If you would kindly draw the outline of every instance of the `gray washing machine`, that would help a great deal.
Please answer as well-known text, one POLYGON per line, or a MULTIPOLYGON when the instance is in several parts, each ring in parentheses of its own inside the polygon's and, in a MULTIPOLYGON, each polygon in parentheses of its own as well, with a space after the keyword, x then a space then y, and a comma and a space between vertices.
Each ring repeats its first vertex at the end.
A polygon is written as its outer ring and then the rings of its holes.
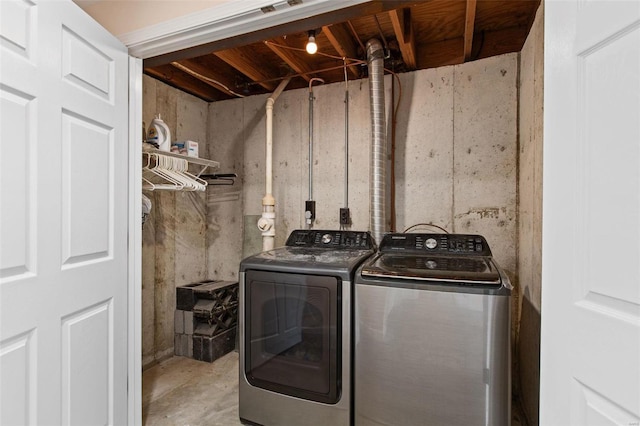
POLYGON ((241 262, 239 281, 239 341, 240 353, 239 376, 239 416, 242 423, 262 425, 352 425, 352 325, 353 279, 357 267, 374 253, 374 244, 368 232, 297 230, 290 235, 285 246, 250 257, 241 262))
POLYGON ((379 252, 359 268, 355 280, 355 349, 354 366, 355 388, 355 425, 444 425, 448 426, 465 425, 508 426, 511 421, 510 300, 512 288, 507 277, 494 260, 486 240, 480 235, 429 234, 386 234, 380 245, 379 252))

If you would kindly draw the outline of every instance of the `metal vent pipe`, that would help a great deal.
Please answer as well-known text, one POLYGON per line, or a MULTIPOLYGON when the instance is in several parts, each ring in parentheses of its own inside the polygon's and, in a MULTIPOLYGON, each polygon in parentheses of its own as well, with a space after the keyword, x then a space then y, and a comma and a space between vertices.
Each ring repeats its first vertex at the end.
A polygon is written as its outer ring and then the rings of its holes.
POLYGON ((371 161, 370 168, 370 229, 376 242, 380 243, 386 229, 386 195, 385 191, 386 175, 386 158, 387 154, 386 139, 384 84, 384 50, 382 44, 376 39, 370 39, 366 45, 369 79, 370 101, 370 111, 372 131, 371 161))

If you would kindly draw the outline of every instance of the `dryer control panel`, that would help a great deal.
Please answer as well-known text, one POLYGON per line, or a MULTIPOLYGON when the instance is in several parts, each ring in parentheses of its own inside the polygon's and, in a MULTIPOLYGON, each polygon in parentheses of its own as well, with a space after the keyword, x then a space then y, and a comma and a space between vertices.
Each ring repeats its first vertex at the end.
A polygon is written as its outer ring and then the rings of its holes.
POLYGON ((391 233, 384 236, 380 246, 380 252, 428 253, 428 254, 459 255, 491 256, 491 252, 485 238, 480 235, 466 234, 439 234, 407 233, 391 233))
POLYGON ((342 248, 363 249, 374 249, 375 245, 369 232, 333 230, 294 230, 287 239, 286 246, 316 248, 338 249, 342 248))

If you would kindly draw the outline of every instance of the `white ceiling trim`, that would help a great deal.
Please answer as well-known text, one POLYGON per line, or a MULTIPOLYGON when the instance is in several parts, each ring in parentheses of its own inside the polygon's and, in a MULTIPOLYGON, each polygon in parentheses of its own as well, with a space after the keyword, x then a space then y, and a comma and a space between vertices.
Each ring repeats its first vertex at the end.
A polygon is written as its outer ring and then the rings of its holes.
POLYGON ((200 45, 299 20, 367 2, 368 0, 303 0, 303 3, 291 6, 286 0, 234 0, 211 8, 121 35, 119 39, 128 47, 130 55, 144 59, 200 45), (276 10, 264 14, 260 8, 271 6, 276 10))

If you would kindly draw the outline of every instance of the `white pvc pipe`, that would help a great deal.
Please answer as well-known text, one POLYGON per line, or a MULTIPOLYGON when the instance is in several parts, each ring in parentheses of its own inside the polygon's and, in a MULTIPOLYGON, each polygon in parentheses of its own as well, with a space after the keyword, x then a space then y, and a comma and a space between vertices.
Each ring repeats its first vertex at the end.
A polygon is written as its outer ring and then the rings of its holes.
POLYGON ((267 99, 266 106, 266 151, 265 156, 266 168, 265 195, 262 200, 263 212, 261 217, 258 222, 258 228, 262 231, 263 243, 263 251, 274 249, 275 235, 275 200, 272 194, 273 168, 273 107, 276 100, 285 88, 289 82, 290 78, 281 81, 281 82, 271 96, 267 99))

